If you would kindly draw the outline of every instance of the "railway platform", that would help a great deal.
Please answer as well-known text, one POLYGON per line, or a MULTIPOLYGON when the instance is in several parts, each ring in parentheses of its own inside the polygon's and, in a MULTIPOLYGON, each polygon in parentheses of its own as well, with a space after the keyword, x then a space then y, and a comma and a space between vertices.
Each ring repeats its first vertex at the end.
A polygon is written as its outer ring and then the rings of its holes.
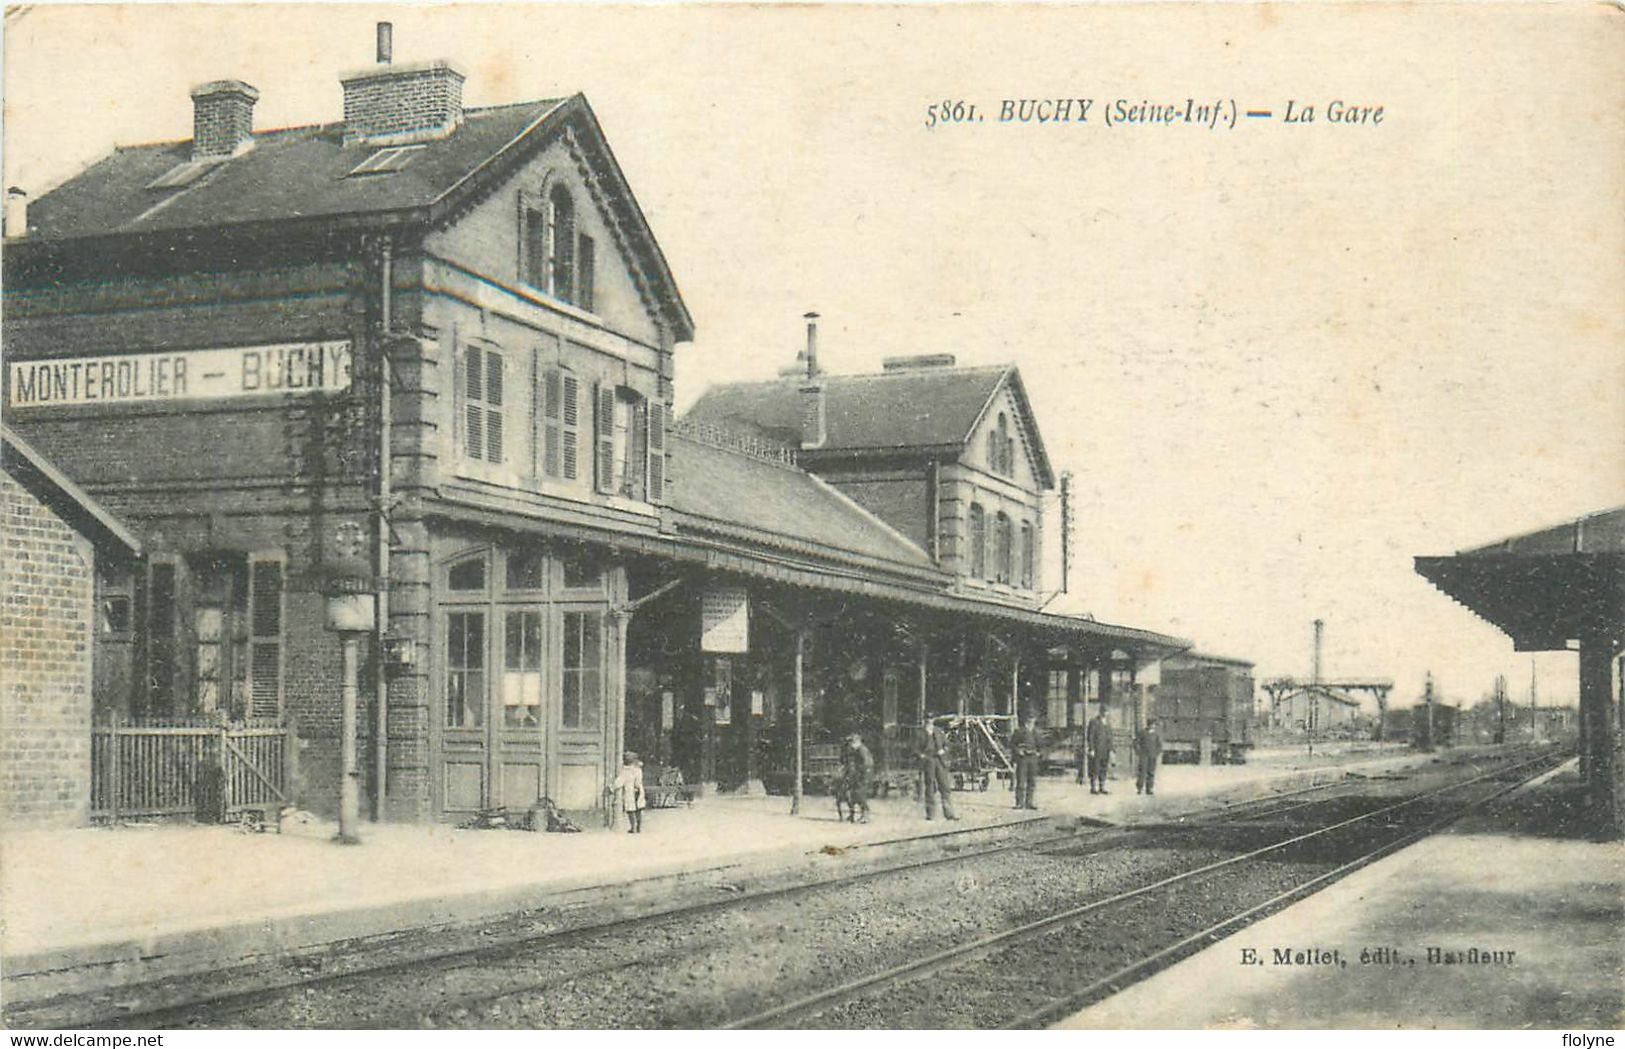
POLYGON ((1446 831, 1387 857, 1145 979, 1072 1015, 1056 1026, 1068 1029, 1614 1029, 1625 1024, 1625 948, 1618 936, 1625 919, 1625 844, 1588 841, 1578 803, 1583 789, 1573 762, 1446 831))
POLYGON ((1356 775, 1378 775, 1435 758, 1412 755, 1330 767, 1165 768, 1156 798, 1136 797, 1131 780, 1115 779, 1112 795, 1093 796, 1069 777, 1047 777, 1039 791, 1039 812, 1012 810, 1008 789, 958 793, 960 822, 927 822, 911 798, 875 799, 869 824, 838 823, 829 797, 808 796, 801 816, 788 816, 788 798, 714 795, 688 807, 648 812, 641 836, 594 826, 577 835, 391 824, 365 825, 360 847, 334 845, 331 823, 289 821, 281 834, 249 834, 232 827, 158 824, 9 834, 0 879, 6 1000, 16 1002, 198 971, 226 963, 390 935, 401 930, 474 924, 498 915, 532 911, 579 924, 690 903, 699 898, 861 873, 1025 834, 1042 835, 1082 818, 1113 825, 1159 820, 1356 775))

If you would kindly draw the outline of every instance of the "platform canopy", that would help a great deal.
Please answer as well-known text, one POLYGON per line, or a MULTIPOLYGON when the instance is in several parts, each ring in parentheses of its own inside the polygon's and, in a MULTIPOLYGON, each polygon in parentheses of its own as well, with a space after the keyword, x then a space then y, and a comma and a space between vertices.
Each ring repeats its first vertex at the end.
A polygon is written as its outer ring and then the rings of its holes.
POLYGON ((1567 649, 1571 640, 1597 636, 1618 643, 1625 640, 1625 507, 1621 507, 1448 556, 1416 556, 1415 569, 1442 591, 1509 635, 1519 651, 1567 649))

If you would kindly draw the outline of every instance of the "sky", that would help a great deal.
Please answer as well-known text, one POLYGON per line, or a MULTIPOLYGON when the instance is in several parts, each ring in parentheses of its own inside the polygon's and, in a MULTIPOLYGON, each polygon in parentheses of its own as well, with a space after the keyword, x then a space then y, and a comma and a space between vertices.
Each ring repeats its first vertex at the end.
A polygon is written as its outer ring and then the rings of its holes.
POLYGON ((1191 638, 1200 649, 1255 660, 1260 676, 1309 673, 1312 620, 1325 619, 1327 674, 1393 677, 1396 705, 1413 702, 1430 672, 1447 700, 1475 701, 1504 673, 1521 698, 1535 669, 1543 702, 1574 697, 1572 654, 1528 655, 1413 572, 1412 556, 1453 552, 1625 502, 1625 80, 1621 17, 1603 5, 664 6, 40 6, 7 10, 4 49, 4 180, 37 195, 117 145, 190 137, 190 87, 229 76, 258 87, 257 129, 339 119, 339 76, 371 63, 375 21, 394 21, 396 61, 449 58, 468 72, 464 101, 475 106, 585 92, 660 242, 698 326, 677 357, 680 411, 709 383, 772 376, 803 345, 803 312, 821 312, 820 357, 830 372, 876 371, 885 356, 947 351, 964 364, 1018 364, 1053 465, 1074 475, 1077 543, 1069 590, 1048 606, 1191 638), (1236 128, 1102 122, 1114 102, 1184 105, 1186 98, 1239 109, 1236 128), (1001 123, 1002 100, 1093 98, 1088 123, 1001 123), (983 121, 928 128, 926 107, 949 100, 976 103, 983 121), (1331 101, 1383 109, 1381 124, 1331 123, 1331 101), (1316 122, 1285 123, 1288 101, 1316 122))

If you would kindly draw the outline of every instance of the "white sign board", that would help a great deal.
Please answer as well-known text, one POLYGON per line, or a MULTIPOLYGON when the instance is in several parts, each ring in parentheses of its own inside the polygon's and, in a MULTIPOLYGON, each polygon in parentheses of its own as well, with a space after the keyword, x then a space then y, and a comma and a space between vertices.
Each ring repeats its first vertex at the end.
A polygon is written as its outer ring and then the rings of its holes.
POLYGON ((702 627, 701 650, 708 652, 743 653, 748 652, 749 608, 747 591, 742 587, 713 587, 705 590, 702 597, 702 627))
POLYGON ((13 408, 67 405, 117 404, 187 399, 215 399, 341 391, 349 388, 352 378, 351 342, 337 341, 91 357, 60 358, 11 363, 8 370, 8 405, 13 408))

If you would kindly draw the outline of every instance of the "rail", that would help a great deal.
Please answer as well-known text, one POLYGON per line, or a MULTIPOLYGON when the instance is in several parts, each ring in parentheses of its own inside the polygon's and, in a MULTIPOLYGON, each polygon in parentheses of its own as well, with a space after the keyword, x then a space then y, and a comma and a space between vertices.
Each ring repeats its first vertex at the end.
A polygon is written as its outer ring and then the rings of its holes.
MULTIPOLYGON (((1028 940, 1107 908, 1274 853, 1481 781, 1538 764, 1551 768, 1551 757, 1544 755, 1512 766, 1504 766, 1368 812, 1098 900, 1070 908, 889 969, 870 974, 732 1022, 723 1029, 776 1029, 788 1026, 787 1022, 824 1012, 874 990, 916 980, 999 949, 1028 940)), ((1228 928, 1243 924, 1269 909, 1312 892, 1314 888, 1424 837, 1465 814, 1471 805, 1400 839, 1383 845, 1352 861, 1259 905, 1227 919, 1219 925, 1228 928)), ((1050 1002, 1044 1009, 1018 1019, 1012 1026, 1030 1025, 1049 1015, 1062 1015, 1084 999, 1081 992, 1062 1003, 1050 1002)), ((1166 960, 1178 945, 1187 948, 1200 942, 1206 931, 1156 953, 1154 957, 1166 960)), ((1150 964, 1150 959, 1142 959, 1123 971, 1144 971, 1150 964)), ((1478 806, 1519 786, 1525 781, 1473 803, 1478 806)), ((1108 986, 1099 980, 1092 988, 1108 986)))

